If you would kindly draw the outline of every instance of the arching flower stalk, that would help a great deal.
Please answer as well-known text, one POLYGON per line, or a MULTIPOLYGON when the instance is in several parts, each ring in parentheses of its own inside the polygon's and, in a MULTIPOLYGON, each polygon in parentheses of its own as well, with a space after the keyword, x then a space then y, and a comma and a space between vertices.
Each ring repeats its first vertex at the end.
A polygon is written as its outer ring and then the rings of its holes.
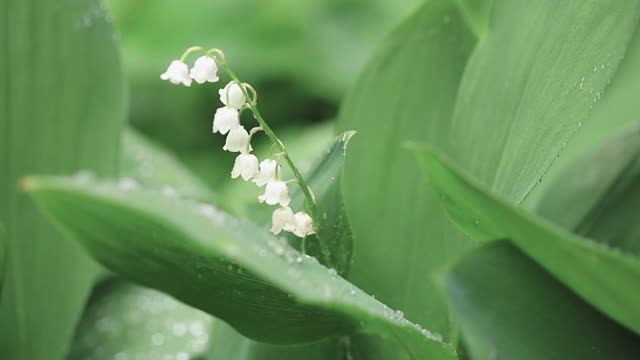
MULTIPOLYGON (((213 132, 227 136, 223 150, 239 153, 235 161, 231 174, 232 178, 241 178, 246 181, 251 181, 259 187, 264 187, 264 193, 257 198, 262 203, 279 206, 273 213, 271 232, 277 235, 283 231, 290 232, 303 239, 316 232, 314 221, 316 208, 315 197, 289 155, 285 146, 264 120, 257 107, 257 91, 249 84, 241 81, 228 65, 223 52, 216 48, 205 51, 202 47, 196 46, 187 49, 180 59, 172 61, 166 72, 162 74, 161 78, 175 84, 190 86, 193 80, 198 84, 219 81, 217 70, 221 69, 227 73, 232 80, 223 88, 218 91, 220 101, 224 105, 216 110, 213 121, 213 132), (261 161, 252 153, 251 140, 254 135, 261 131, 265 133, 280 153, 261 161), (299 185, 305 198, 310 214, 303 211, 294 212, 289 206, 290 200, 288 186, 291 182, 299 185), (258 125, 249 131, 241 124, 240 115, 245 110, 250 110, 258 125), (295 178, 288 180, 280 179, 280 164, 281 159, 289 166, 295 178), (202 54, 195 62, 190 71, 185 61, 193 52, 202 54)), ((319 242, 323 257, 330 260, 330 254, 327 245, 319 242)))

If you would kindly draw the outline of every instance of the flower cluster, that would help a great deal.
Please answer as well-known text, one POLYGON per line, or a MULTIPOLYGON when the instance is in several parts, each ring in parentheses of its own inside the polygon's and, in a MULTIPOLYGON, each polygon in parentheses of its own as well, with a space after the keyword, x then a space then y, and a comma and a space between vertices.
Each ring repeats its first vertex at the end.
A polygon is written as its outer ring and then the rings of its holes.
MULTIPOLYGON (((279 162, 287 154, 281 141, 276 138, 270 130, 272 141, 281 147, 283 151, 272 158, 259 161, 257 157, 251 153, 253 149, 250 143, 252 137, 255 133, 265 130, 266 125, 255 127, 248 131, 240 122, 241 113, 247 109, 253 112, 256 119, 256 91, 248 84, 233 80, 219 91, 219 98, 223 106, 216 110, 213 121, 212 132, 227 136, 223 150, 238 153, 231 174, 232 179, 241 178, 246 181, 251 181, 261 188, 264 187, 265 192, 257 198, 262 203, 280 206, 273 212, 271 232, 278 234, 282 231, 291 232, 297 236, 302 238, 315 233, 314 224, 311 216, 305 212, 301 211, 294 213, 289 204, 291 200, 289 194, 288 183, 298 180, 284 181, 280 179, 281 172, 279 162)), ((195 47, 187 50, 181 59, 172 61, 166 71, 160 76, 162 80, 167 80, 174 84, 180 84, 189 87, 194 79, 199 84, 218 81, 218 65, 232 74, 227 68, 223 58, 210 56, 211 52, 215 52, 219 56, 223 56, 221 51, 213 49, 197 59, 190 70, 184 60, 190 52, 201 50, 195 47)))

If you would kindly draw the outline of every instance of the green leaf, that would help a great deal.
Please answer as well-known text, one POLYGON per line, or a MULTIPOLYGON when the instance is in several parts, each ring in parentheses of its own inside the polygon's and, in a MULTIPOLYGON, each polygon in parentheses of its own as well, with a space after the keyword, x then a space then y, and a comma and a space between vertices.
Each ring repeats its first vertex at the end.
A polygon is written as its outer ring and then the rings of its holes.
POLYGON ((6 245, 5 234, 4 228, 1 223, 0 226, 0 296, 2 293, 3 285, 4 281, 5 269, 6 245))
POLYGON ((456 0, 462 14, 471 28, 472 28, 477 37, 481 37, 486 31, 488 29, 491 11, 495 0, 456 0))
MULTIPOLYGON (((445 141, 446 120, 452 114, 459 83, 467 60, 475 43, 475 38, 454 2, 447 0, 434 0, 428 2, 387 39, 368 65, 345 101, 339 117, 339 130, 356 130, 357 134, 350 143, 343 182, 345 202, 354 235, 353 265, 349 276, 350 280, 391 306, 402 309, 409 318, 441 333, 447 338, 454 338, 446 304, 432 280, 433 273, 472 244, 449 222, 431 190, 424 190, 423 179, 413 157, 402 145, 407 139, 445 141)), ((402 353, 391 350, 375 349, 365 355, 369 358, 402 358, 402 353)), ((381 343, 378 338, 372 344, 381 343)))
POLYGON ((322 360, 345 359, 344 355, 338 344, 338 340, 332 339, 327 340, 310 344, 286 346, 274 345, 254 341, 242 336, 229 326, 222 322, 215 322, 213 332, 215 335, 211 340, 210 349, 207 360, 297 360, 301 359, 310 360, 322 360))
POLYGON ((455 350, 452 345, 441 342, 438 337, 404 319, 401 312, 395 312, 358 289, 310 257, 306 257, 288 246, 287 242, 274 237, 254 224, 236 219, 210 205, 174 197, 168 197, 156 191, 110 183, 79 183, 73 179, 55 178, 29 178, 23 185, 54 220, 106 267, 140 284, 161 290, 190 305, 223 319, 244 335, 260 341, 283 344, 301 343, 363 331, 376 333, 398 339, 415 358, 455 359, 455 350))
POLYGON ((466 345, 473 359, 517 359, 521 360, 556 359, 631 359, 640 357, 640 345, 638 336, 608 319, 570 291, 508 241, 496 241, 474 251, 459 262, 444 277, 443 284, 450 299, 455 318, 459 321, 466 345))
POLYGON ((595 105, 592 116, 580 129, 544 176, 544 180, 534 188, 522 203, 529 209, 535 209, 540 201, 540 197, 558 182, 566 175, 566 168, 573 166, 574 161, 592 148, 601 144, 619 131, 628 124, 637 121, 638 106, 635 94, 640 92, 640 82, 634 80, 640 76, 640 27, 636 27, 636 31, 627 51, 610 85, 606 88, 601 101, 595 105))
POLYGON ((121 127, 124 117, 123 84, 119 61, 108 16, 97 1, 34 1, 8 0, 2 2, 0 38, 0 68, 4 69, 0 86, 0 208, 0 221, 5 225, 7 254, 5 282, 0 300, 0 352, 3 358, 20 360, 61 359, 65 353, 76 322, 80 315, 94 276, 95 265, 74 243, 62 237, 37 211, 26 195, 17 191, 17 180, 26 174, 71 173, 84 168, 105 177, 115 172, 121 127))
MULTIPOLYGON (((320 245, 321 240, 326 244, 330 252, 330 264, 342 277, 348 272, 351 262, 353 236, 344 205, 342 191, 342 183, 347 145, 355 132, 345 132, 337 137, 335 141, 328 147, 304 177, 317 200, 314 222, 318 230, 316 235, 310 235, 306 240, 308 254, 324 260, 320 245)), ((302 209, 305 203, 303 194, 298 186, 292 195, 291 208, 296 209, 302 209)))
POLYGON ((439 193, 444 206, 454 221, 466 232, 475 239, 485 242, 500 239, 510 239, 526 254, 534 259, 564 284, 607 315, 637 332, 640 332, 640 306, 637 300, 640 296, 640 290, 635 286, 640 280, 640 258, 571 233, 536 216, 514 206, 489 191, 475 180, 467 176, 449 161, 431 148, 419 152, 424 168, 425 173, 439 193))
POLYGON ((97 287, 79 325, 76 330, 76 337, 69 355, 69 360, 100 359, 163 359, 169 356, 173 359, 187 356, 192 359, 204 354, 208 344, 212 319, 210 315, 182 304, 169 296, 154 290, 136 286, 118 279, 110 279, 97 287))
POLYGON ((613 76, 635 30, 640 6, 637 0, 618 1, 614 7, 606 0, 575 0, 558 2, 554 0, 524 2, 501 0, 494 3, 489 32, 479 42, 465 70, 465 75, 460 87, 455 112, 446 135, 450 140, 448 155, 476 178, 496 192, 517 203, 521 202, 539 181, 571 138, 588 118, 594 105, 598 102, 605 87, 613 76))
POLYGON ((620 133, 577 159, 563 172, 542 197, 536 212, 550 221, 571 230, 579 235, 588 237, 631 254, 640 255, 640 224, 636 215, 640 209, 640 192, 637 191, 640 185, 640 123, 634 123, 622 129, 620 133))
POLYGON ((137 180, 147 187, 163 187, 164 192, 171 193, 179 189, 180 193, 189 197, 217 203, 221 203, 219 195, 212 192, 207 185, 194 175, 171 153, 153 142, 132 128, 128 128, 124 133, 123 140, 123 149, 121 155, 121 172, 137 180))

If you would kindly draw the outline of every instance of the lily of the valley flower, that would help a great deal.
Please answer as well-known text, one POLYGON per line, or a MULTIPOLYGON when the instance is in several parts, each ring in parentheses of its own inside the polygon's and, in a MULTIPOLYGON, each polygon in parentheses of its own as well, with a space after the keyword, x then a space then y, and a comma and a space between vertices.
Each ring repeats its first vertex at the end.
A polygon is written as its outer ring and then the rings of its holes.
POLYGON ((199 84, 202 84, 206 82, 216 82, 220 79, 217 74, 218 68, 216 63, 212 57, 206 56, 200 56, 195 62, 193 67, 190 71, 190 77, 194 80, 199 84))
POLYGON ((282 230, 292 232, 295 227, 295 223, 294 214, 290 207, 286 206, 282 206, 274 211, 272 215, 272 223, 271 232, 275 234, 279 234, 282 230))
POLYGON ((236 158, 231 174, 233 179, 237 178, 240 176, 246 181, 247 181, 254 177, 258 172, 259 167, 258 160, 256 156, 251 154, 239 154, 236 158))
POLYGON ((293 228, 293 233, 299 237, 304 237, 314 233, 313 221, 310 215, 304 212, 300 211, 294 215, 294 222, 295 226, 293 228))
POLYGON ((235 127, 230 130, 227 136, 225 145, 223 146, 223 150, 234 152, 238 152, 245 153, 252 150, 252 148, 249 144, 249 134, 243 126, 240 125, 235 127))
POLYGON ((173 84, 182 84, 188 87, 192 84, 192 80, 189 76, 189 69, 187 65, 183 62, 179 60, 173 60, 170 64, 165 72, 160 75, 161 80, 167 80, 173 84))
POLYGON ((266 185, 270 181, 274 181, 275 179, 277 163, 275 160, 267 159, 260 162, 259 167, 259 173, 254 177, 254 181, 257 186, 262 187, 266 185))
POLYGON ((269 181, 266 185, 264 194, 259 196, 258 198, 261 203, 265 202, 270 205, 274 205, 279 204, 282 206, 288 206, 290 202, 290 198, 288 192, 287 184, 283 181, 269 181))
POLYGON ((222 103, 229 107, 239 110, 246 104, 246 99, 242 89, 238 83, 232 81, 226 85, 223 89, 219 90, 220 100, 222 103))
POLYGON ((213 133, 219 132, 224 135, 232 129, 236 128, 240 125, 239 114, 238 110, 226 106, 217 109, 214 116, 213 127, 213 133))

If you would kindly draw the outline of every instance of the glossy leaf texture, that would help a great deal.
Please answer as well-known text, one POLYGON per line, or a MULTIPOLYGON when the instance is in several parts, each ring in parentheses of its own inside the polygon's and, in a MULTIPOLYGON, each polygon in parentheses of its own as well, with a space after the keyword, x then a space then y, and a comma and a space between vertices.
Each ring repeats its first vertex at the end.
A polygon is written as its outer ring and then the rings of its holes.
MULTIPOLYGON (((412 154, 402 146, 408 140, 446 141, 446 119, 451 117, 460 80, 467 60, 475 43, 475 37, 455 3, 447 0, 433 0, 425 3, 421 9, 385 40, 344 102, 339 118, 339 130, 357 130, 349 145, 343 182, 345 203, 354 235, 354 256, 349 279, 391 306, 403 310, 409 318, 455 341, 446 304, 432 280, 433 273, 472 245, 448 220, 439 206, 434 191, 424 188, 424 182, 412 154)), ((402 349, 377 348, 364 355, 370 358, 403 358, 402 349)), ((378 337, 369 342, 373 346, 385 346, 378 337)))
POLYGON ((2 52, 0 59, 0 132, 0 222, 5 225, 7 253, 5 282, 0 300, 0 352, 3 358, 20 360, 61 359, 65 354, 76 322, 81 313, 93 279, 95 266, 76 244, 62 237, 39 213, 25 194, 19 192, 16 185, 19 178, 29 174, 67 174, 83 169, 89 170, 101 176, 111 176, 115 172, 121 127, 124 117, 123 84, 118 56, 108 16, 98 1, 37 1, 7 0, 0 4, 0 48, 2 52))
POLYGON ((203 358, 209 341, 212 319, 210 315, 181 303, 167 295, 157 291, 137 286, 117 278, 113 278, 100 283, 94 291, 81 321, 76 330, 76 336, 68 358, 72 360, 109 359, 178 359, 183 358, 194 359, 203 358))
POLYGON ((395 312, 355 287, 316 261, 294 250, 282 239, 277 238, 252 223, 236 219, 210 205, 165 195, 157 191, 119 186, 108 182, 88 183, 61 178, 30 178, 24 181, 23 186, 56 223, 91 253, 101 264, 119 274, 140 284, 161 290, 190 305, 223 319, 244 335, 265 342, 285 344, 303 343, 363 331, 383 334, 402 342, 415 358, 455 358, 454 346, 440 341, 438 336, 404 319, 401 312, 395 312))
POLYGON ((496 241, 479 248, 454 265, 442 281, 452 305, 452 312, 462 328, 463 338, 472 359, 519 359, 523 360, 554 359, 632 359, 640 357, 640 345, 638 336, 609 319, 574 294, 508 241, 496 241))
POLYGON ((624 127, 638 120, 637 116, 638 108, 635 94, 640 91, 640 82, 635 81, 640 75, 640 28, 636 27, 635 34, 619 67, 599 102, 595 105, 592 115, 583 125, 564 150, 555 160, 552 167, 543 175, 543 181, 538 183, 522 203, 525 207, 535 211, 539 204, 542 196, 558 183, 562 183, 562 177, 567 176, 567 167, 572 167, 577 158, 590 151, 596 146, 601 146, 624 127))
POLYGON ((640 306, 637 300, 640 294, 636 285, 640 279, 640 258, 572 233, 539 217, 512 205, 505 200, 492 193, 477 181, 466 175, 442 155, 428 147, 419 152, 426 175, 440 194, 441 201, 451 217, 465 232, 479 241, 486 242, 498 239, 510 239, 524 252, 585 300, 612 318, 636 332, 640 332, 640 306))
POLYGON ((637 215, 640 210, 640 150, 640 123, 636 122, 628 125, 612 138, 577 159, 563 172, 542 197, 536 212, 550 221, 571 230, 578 235, 584 236, 631 254, 640 255, 640 226, 637 215))
MULTIPOLYGON (((307 253, 328 262, 324 263, 335 269, 341 276, 345 276, 351 264, 353 236, 344 204, 342 192, 342 183, 344 168, 344 161, 347 151, 348 143, 355 132, 345 132, 337 137, 325 150, 308 172, 304 176, 317 201, 316 206, 314 222, 317 228, 317 233, 308 237, 305 241, 307 253), (330 253, 329 259, 323 258, 323 253, 320 248, 320 242, 324 242, 330 253)), ((298 186, 292 195, 291 205, 293 209, 301 209, 305 207, 304 197, 298 186)), ((293 242, 299 242, 296 238, 293 242)))
POLYGON ((615 71, 635 31, 640 5, 637 0, 617 1, 614 7, 609 1, 595 0, 554 1, 548 0, 531 2, 523 1, 499 0, 493 5, 488 35, 482 37, 467 65, 448 132, 439 135, 449 137, 450 143, 447 150, 450 157, 477 179, 508 199, 517 203, 522 201, 536 184, 589 116, 615 71))

